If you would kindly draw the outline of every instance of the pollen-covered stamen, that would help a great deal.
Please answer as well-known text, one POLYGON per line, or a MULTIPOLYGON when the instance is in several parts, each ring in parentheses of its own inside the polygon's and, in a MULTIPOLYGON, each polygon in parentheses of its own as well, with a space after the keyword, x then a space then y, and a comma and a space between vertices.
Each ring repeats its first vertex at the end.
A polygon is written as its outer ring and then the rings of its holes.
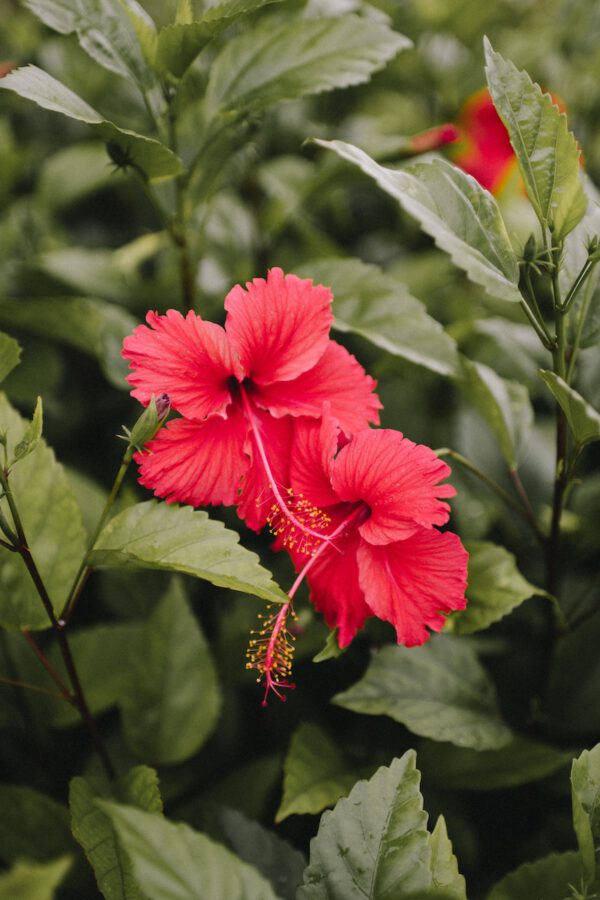
MULTIPOLYGON (((273 475, 258 426, 251 405, 244 387, 240 384, 239 388, 247 418, 250 425, 259 455, 272 492, 276 502, 273 506, 278 509, 281 515, 301 534, 306 538, 314 538, 319 544, 329 541, 329 537, 315 529, 316 523, 311 523, 306 509, 302 515, 303 521, 299 518, 289 500, 289 489, 285 499, 273 475)), ((275 512, 272 506, 271 513, 275 512)), ((320 515, 324 514, 317 510, 320 515)))
POLYGON ((255 669, 259 672, 258 683, 263 681, 265 689, 262 705, 266 707, 269 691, 273 691, 280 700, 285 701, 286 697, 281 691, 294 689, 295 685, 288 680, 291 674, 294 649, 295 635, 290 632, 287 627, 288 616, 296 617, 290 601, 286 603, 275 613, 258 616, 262 621, 261 628, 251 631, 251 637, 246 654, 247 658, 246 669, 255 669))
POLYGON ((300 553, 311 557, 326 539, 327 535, 323 533, 331 524, 331 519, 325 512, 305 498, 303 494, 295 495, 292 489, 288 488, 286 492, 286 509, 283 509, 276 503, 271 506, 267 519, 268 526, 273 535, 280 538, 282 546, 289 550, 295 550, 300 553), (295 521, 290 520, 290 511, 295 521))

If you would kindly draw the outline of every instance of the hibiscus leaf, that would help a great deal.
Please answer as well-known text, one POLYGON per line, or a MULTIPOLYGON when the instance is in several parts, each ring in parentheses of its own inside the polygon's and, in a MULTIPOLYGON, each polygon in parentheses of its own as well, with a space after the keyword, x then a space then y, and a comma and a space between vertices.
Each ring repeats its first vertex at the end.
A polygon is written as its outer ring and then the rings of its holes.
MULTIPOLYGON (((108 70, 132 79, 144 90, 152 89, 156 78, 146 62, 131 19, 134 14, 140 15, 141 7, 133 0, 79 0, 75 3, 66 3, 62 0, 24 0, 24 4, 48 26, 63 34, 76 33, 80 46, 98 63, 108 70)), ((149 24, 152 19, 145 13, 144 20, 149 24)))
POLYGON ((231 849, 245 862, 255 867, 264 877, 268 879, 281 900, 295 900, 297 887, 302 881, 302 875, 306 865, 306 860, 303 854, 274 832, 267 829, 258 823, 247 818, 235 809, 223 809, 218 816, 220 825, 231 849))
POLYGON ((532 863, 526 863, 503 878, 493 887, 485 900, 531 900, 535 897, 547 900, 568 900, 568 898, 578 896, 571 893, 571 886, 581 886, 583 871, 580 854, 571 851, 560 854, 551 854, 532 863))
POLYGON ((200 748, 215 726, 220 709, 220 696, 216 674, 207 643, 191 610, 180 582, 174 578, 170 588, 145 623, 138 640, 128 653, 127 677, 120 698, 125 739, 136 756, 157 765, 171 765, 187 759, 200 748))
POLYGON ((70 831, 68 812, 64 806, 48 796, 28 787, 3 784, 0 788, 0 808, 2 812, 0 819, 0 859, 7 863, 23 858, 39 861, 50 861, 63 854, 73 853, 76 848, 70 831))
POLYGON ((558 750, 548 745, 517 737, 504 747, 496 750, 478 750, 432 741, 422 742, 418 757, 425 782, 441 789, 483 791, 514 787, 543 779, 568 765, 573 756, 571 752, 558 750))
POLYGON ((456 265, 464 270, 470 279, 484 288, 491 296, 513 302, 520 302, 518 263, 495 199, 470 176, 443 160, 415 164, 398 171, 382 167, 356 146, 343 142, 316 140, 317 144, 334 151, 340 156, 358 166, 384 190, 396 199, 405 211, 414 216, 439 247, 449 254, 456 265))
POLYGON ((175 177, 181 170, 181 161, 168 147, 156 140, 122 128, 107 120, 70 89, 47 73, 32 64, 14 70, 0 80, 0 88, 12 91, 36 103, 43 108, 58 112, 69 117, 88 124, 108 144, 113 159, 129 160, 128 165, 136 166, 151 181, 175 177))
POLYGON ((158 814, 163 811, 156 772, 145 766, 136 766, 113 784, 110 795, 107 790, 92 784, 82 777, 74 777, 70 783, 69 798, 73 834, 82 847, 95 874, 99 890, 110 900, 148 900, 139 888, 133 875, 130 861, 118 842, 110 819, 97 803, 98 798, 111 796, 148 812, 158 814))
POLYGON ((584 750, 578 758, 573 761, 571 773, 572 803, 573 823, 583 864, 588 880, 593 881, 599 874, 597 861, 600 848, 600 743, 591 750, 584 750))
POLYGON ((529 583, 518 570, 514 556, 504 548, 491 542, 483 541, 471 541, 464 544, 469 553, 467 594, 468 602, 466 609, 451 614, 448 619, 446 630, 455 634, 469 634, 483 630, 506 615, 525 600, 535 594, 546 596, 545 591, 529 583))
POLYGON ((424 305, 410 294, 407 288, 393 277, 382 272, 379 268, 356 259, 327 259, 315 261, 301 268, 301 275, 312 278, 315 284, 321 283, 331 288, 334 296, 333 311, 335 316, 334 327, 340 331, 358 334, 392 355, 401 357, 443 375, 456 375, 459 368, 456 344, 437 321, 428 315, 424 305))
POLYGON ((72 864, 72 859, 68 857, 61 857, 51 862, 41 863, 34 863, 23 860, 19 861, 7 872, 0 874, 0 900, 17 900, 17 898, 26 898, 26 900, 53 900, 56 891, 64 879, 72 864))
POLYGON ((98 359, 107 378, 113 386, 123 389, 130 389, 125 380, 128 370, 127 363, 121 358, 122 339, 133 330, 138 322, 129 312, 113 304, 86 297, 29 298, 27 304, 7 299, 0 299, 0 320, 42 337, 66 343, 98 359))
POLYGON ((165 68, 177 77, 181 77, 192 62, 213 37, 242 17, 267 5, 282 0, 223 0, 225 1, 209 8, 201 18, 190 22, 176 22, 165 26, 158 33, 156 56, 156 63, 159 68, 165 68))
POLYGON ((493 432, 503 457, 510 469, 516 469, 528 450, 530 433, 533 422, 533 411, 526 387, 518 382, 503 379, 492 369, 484 364, 471 361, 463 357, 462 362, 463 375, 460 384, 468 398, 493 432))
POLYGON ((41 397, 38 396, 32 419, 27 425, 22 438, 14 447, 13 464, 21 460, 34 450, 41 438, 43 426, 43 410, 41 397))
MULTIPOLYGON (((35 448, 11 470, 10 484, 32 554, 57 613, 61 610, 86 548, 86 536, 77 504, 71 493, 64 470, 57 462, 51 450, 41 438, 35 448)), ((50 626, 49 620, 33 582, 19 554, 0 551, 0 580, 2 584, 0 595, 0 626, 7 628, 45 629, 50 626)), ((29 426, 10 405, 4 395, 0 395, 0 433, 7 432, 9 460, 14 457, 14 447, 22 441, 29 426)), ((5 516, 10 522, 10 511, 4 498, 0 503, 5 516)))
POLYGON ((584 215, 587 203, 581 184, 579 163, 580 153, 576 140, 568 130, 566 117, 554 104, 550 95, 542 93, 540 87, 532 81, 527 73, 518 69, 494 50, 488 40, 484 39, 487 81, 494 104, 508 131, 529 199, 542 225, 550 227, 559 240, 574 228, 584 215))
POLYGON ((345 15, 334 18, 316 18, 275 24, 268 20, 229 41, 217 57, 211 69, 207 91, 207 105, 212 112, 260 110, 277 102, 364 82, 398 52, 412 45, 409 39, 390 30, 386 25, 352 15, 345 15))
POLYGON ((494 686, 470 645, 463 640, 446 636, 432 639, 424 645, 410 648, 395 646, 384 647, 373 659, 362 679, 346 691, 335 696, 333 702, 355 712, 371 715, 387 715, 409 728, 413 733, 439 741, 448 741, 457 745, 481 750, 498 748, 510 743, 513 734, 500 717, 494 686))
POLYGON ((600 413, 593 408, 581 395, 572 388, 561 378, 551 371, 540 370, 540 375, 547 386, 564 412, 576 442, 580 447, 590 442, 600 440, 600 413))
POLYGON ((136 882, 147 900, 197 900, 200 885, 203 896, 212 900, 278 900, 269 883, 254 868, 243 862, 223 846, 183 824, 175 824, 158 815, 141 811, 132 807, 103 801, 98 804, 110 819, 117 833, 120 844, 131 861, 136 882))
POLYGON ((0 333, 0 381, 4 380, 9 373, 18 365, 21 353, 21 349, 17 341, 5 333, 0 333))
POLYGON ((311 841, 309 865, 304 874, 304 883, 297 893, 298 900, 327 900, 334 897, 361 897, 385 900, 401 897, 422 897, 431 885, 431 862, 430 837, 426 829, 427 815, 424 811, 419 786, 420 776, 415 764, 415 751, 409 750, 401 759, 394 759, 390 767, 380 767, 369 781, 358 781, 348 797, 340 800, 333 810, 323 814, 317 836, 311 841))
POLYGON ((459 873, 457 859, 453 852, 452 844, 448 836, 444 816, 439 816, 431 836, 430 846, 431 850, 431 869, 433 888, 427 895, 432 900, 440 895, 440 900, 467 900, 465 878, 459 873))
POLYGON ((284 765, 283 797, 275 818, 277 823, 293 814, 315 814, 332 805, 342 796, 346 795, 357 779, 357 774, 348 768, 337 748, 324 731, 314 724, 304 722, 293 735, 284 765))
POLYGON ((150 568, 182 572, 208 581, 216 585, 247 593, 279 603, 287 601, 287 597, 273 581, 269 572, 260 565, 257 556, 239 545, 239 534, 228 529, 219 521, 211 520, 206 512, 147 500, 128 508, 113 518, 105 527, 89 556, 90 564, 95 567, 150 568))

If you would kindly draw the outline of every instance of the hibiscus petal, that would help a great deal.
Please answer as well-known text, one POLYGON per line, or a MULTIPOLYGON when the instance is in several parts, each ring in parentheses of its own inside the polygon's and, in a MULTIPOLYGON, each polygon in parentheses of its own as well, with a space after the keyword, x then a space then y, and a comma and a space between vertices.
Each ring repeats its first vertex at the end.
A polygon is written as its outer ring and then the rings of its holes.
POLYGON ((450 468, 430 449, 404 438, 400 432, 382 429, 378 430, 366 430, 354 435, 349 443, 339 452, 332 469, 332 485, 341 500, 352 502, 362 500, 371 509, 371 515, 360 527, 361 535, 372 544, 385 544, 410 536, 421 526, 443 525, 449 518, 449 505, 438 498, 455 496, 455 489, 450 485, 437 483, 450 474, 450 468))
POLYGON ((226 408, 231 401, 228 379, 233 375, 241 379, 243 374, 229 344, 224 330, 220 326, 204 321, 191 311, 185 318, 177 310, 169 310, 164 316, 150 311, 146 318, 149 327, 140 324, 124 341, 122 355, 129 360, 133 372, 127 379, 134 388, 132 395, 146 406, 153 394, 157 396, 165 392, 169 395, 172 407, 188 417, 199 419, 216 414, 224 416, 226 408))
POLYGON ((295 420, 294 435, 290 466, 290 475, 291 487, 296 495, 302 495, 317 507, 325 507, 339 503, 339 499, 331 487, 330 474, 335 454, 338 446, 339 428, 336 420, 331 416, 329 404, 324 404, 321 421, 304 417, 295 420))
MULTIPOLYGON (((310 598, 317 610, 321 612, 330 628, 338 627, 338 643, 341 648, 349 645, 358 630, 362 628, 366 619, 372 615, 372 611, 366 603, 364 594, 359 584, 359 572, 357 556, 360 540, 357 529, 350 529, 348 533, 335 540, 335 545, 326 547, 314 561, 306 576, 310 589, 310 598)), ((297 569, 302 557, 294 559, 297 569)), ((336 522, 342 515, 338 514, 335 518, 336 522)))
POLYGON ((359 582, 371 611, 380 618, 393 624, 396 630, 398 643, 413 646, 424 643, 430 636, 430 631, 440 631, 445 623, 445 613, 466 607, 467 563, 468 555, 457 536, 449 532, 441 533, 433 529, 421 529, 409 538, 382 546, 374 546, 362 540, 357 552, 359 575, 359 582))
POLYGON ((284 415, 320 417, 324 401, 329 401, 333 417, 337 419, 342 430, 348 434, 368 427, 369 423, 379 424, 378 410, 383 407, 374 391, 376 383, 364 370, 355 358, 342 346, 330 340, 324 353, 316 365, 292 381, 271 384, 256 391, 254 397, 256 403, 268 409, 275 417, 284 415))
POLYGON ((281 269, 274 268, 269 271, 266 280, 258 278, 246 284, 247 291, 238 284, 231 290, 224 301, 228 314, 225 326, 227 334, 238 355, 245 373, 253 383, 263 385, 293 379, 314 365, 325 351, 333 318, 330 308, 333 299, 330 291, 322 286, 314 286, 311 280, 301 279, 294 275, 284 275, 281 269))
POLYGON ((142 485, 153 490, 156 496, 163 497, 169 502, 181 502, 195 506, 224 504, 229 506, 237 501, 241 479, 248 469, 249 461, 243 450, 247 429, 247 424, 240 410, 232 406, 226 419, 214 417, 204 421, 193 421, 180 418, 170 421, 147 446, 146 450, 134 457, 140 468, 139 480, 142 485))
POLYGON ((248 527, 257 531, 264 527, 272 508, 277 502, 272 489, 273 481, 282 495, 286 497, 290 483, 289 470, 293 431, 293 419, 275 419, 268 414, 258 410, 253 410, 252 415, 270 468, 271 476, 267 473, 257 446, 257 439, 252 431, 248 432, 245 451, 250 459, 250 465, 244 477, 237 510, 239 516, 246 521, 248 527))

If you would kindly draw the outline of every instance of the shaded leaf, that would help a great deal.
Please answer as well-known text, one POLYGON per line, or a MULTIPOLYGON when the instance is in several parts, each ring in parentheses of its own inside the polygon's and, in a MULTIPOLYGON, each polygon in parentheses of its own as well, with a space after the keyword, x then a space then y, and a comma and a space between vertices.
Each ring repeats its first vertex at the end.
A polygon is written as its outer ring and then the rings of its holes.
POLYGON ((269 883, 253 868, 240 860, 222 846, 184 824, 174 824, 161 817, 126 806, 103 802, 102 809, 110 819, 118 835, 119 841, 131 861, 136 881, 148 900, 197 900, 200 884, 204 896, 213 900, 278 900, 269 883))
POLYGON ((91 298, 71 297, 54 297, 45 299, 28 299, 27 304, 7 299, 0 300, 0 321, 9 322, 34 334, 66 343, 98 359, 107 378, 115 386, 123 390, 130 390, 125 379, 128 370, 126 362, 121 358, 122 339, 134 329, 138 321, 125 310, 113 304, 91 298))
POLYGON ((552 719, 553 728, 565 736, 570 734, 580 736, 596 733, 600 728, 600 706, 597 702, 598 694, 600 690, 600 657, 598 653, 600 638, 600 616, 597 614, 583 621, 580 626, 571 628, 560 640, 550 668, 547 692, 544 702, 544 710, 552 719))
POLYGON ((51 862, 43 863, 32 863, 24 861, 17 862, 10 871, 0 874, 0 900, 53 900, 56 890, 62 882, 70 867, 72 860, 68 857, 61 857, 51 862))
MULTIPOLYGON (((23 524, 29 547, 50 596, 56 613, 60 612, 86 549, 86 536, 77 504, 71 493, 63 468, 56 460, 52 451, 41 439, 33 451, 11 470, 10 484, 23 524)), ((0 578, 3 590, 0 594, 0 625, 6 628, 22 628, 43 629, 49 627, 49 620, 32 580, 19 554, 1 551, 0 560, 0 578)), ((0 432, 7 431, 9 459, 14 455, 14 447, 22 440, 28 425, 9 404, 4 396, 0 394, 0 432)), ((10 522, 10 514, 5 498, 1 508, 10 522)))
POLYGON ((17 341, 5 333, 0 333, 0 382, 19 364, 21 349, 17 341))
POLYGON ((420 746, 419 755, 420 768, 427 783, 447 790, 466 790, 483 791, 513 787, 543 779, 566 766, 572 758, 572 753, 522 738, 517 738, 498 750, 476 750, 443 743, 425 742, 420 746))
POLYGON ((200 19, 187 21, 177 21, 164 27, 159 31, 156 52, 156 63, 159 68, 165 68, 178 77, 182 76, 188 67, 210 40, 238 19, 269 4, 281 0, 224 0, 226 1, 210 7, 200 19))
POLYGON ((334 151, 343 158, 355 164, 376 181, 379 186, 398 201, 404 210, 416 218, 421 226, 467 275, 494 297, 513 302, 518 302, 522 299, 518 289, 519 274, 518 264, 495 199, 470 176, 443 160, 415 164, 399 171, 382 167, 356 146, 339 141, 316 140, 317 144, 334 151))
POLYGON ((463 357, 462 361, 463 377, 460 384, 466 395, 493 432, 501 452, 509 468, 516 469, 526 454, 533 420, 533 411, 528 392, 525 386, 517 382, 501 378, 494 370, 483 364, 471 361, 463 357))
POLYGON ((506 615, 524 601, 534 594, 546 595, 544 591, 531 584, 522 576, 517 567, 515 557, 503 547, 486 541, 471 541, 464 544, 469 553, 467 594, 468 602, 466 609, 450 614, 445 630, 456 634, 469 634, 483 630, 506 615))
POLYGON ((298 900, 344 900, 351 897, 363 897, 372 900, 389 900, 421 894, 431 886, 429 836, 426 830, 427 814, 423 811, 414 751, 408 751, 402 758, 393 760, 389 768, 381 766, 369 781, 358 781, 348 797, 340 800, 334 810, 323 813, 317 836, 311 841, 310 862, 304 874, 304 884, 298 891, 298 900))
POLYGON ((540 370, 540 376, 548 387, 565 414, 576 443, 580 446, 600 439, 600 414, 577 392, 562 379, 553 372, 545 370, 540 370))
POLYGON ((332 805, 342 796, 347 794, 356 781, 357 775, 348 769, 336 746, 318 726, 310 723, 302 723, 293 736, 284 764, 283 797, 275 818, 277 823, 293 814, 315 814, 332 805))
MULTIPOLYGON (((82 847, 94 871, 99 889, 107 900, 148 900, 139 888, 132 874, 130 861, 117 840, 110 818, 97 805, 97 798, 107 796, 106 792, 95 787, 83 778, 77 777, 71 780, 69 796, 73 834, 82 847)), ((147 767, 139 766, 131 770, 114 785, 114 797, 153 814, 162 812, 162 807, 156 773, 147 767)))
POLYGON ((341 656, 344 652, 344 648, 340 648, 338 641, 338 636, 337 627, 328 632, 325 644, 322 648, 313 658, 313 662, 318 663, 341 656))
POLYGON ((245 862, 255 867, 271 884, 278 897, 282 900, 295 900, 297 888, 302 881, 302 874, 307 862, 304 855, 272 831, 267 830, 257 822, 252 821, 236 810, 226 809, 219 814, 219 820, 231 849, 245 862))
POLYGON ((600 743, 591 750, 584 750, 578 758, 573 760, 571 772, 572 804, 573 822, 584 870, 589 881, 596 879, 599 873, 597 861, 600 850, 600 743))
POLYGON ((351 15, 332 18, 317 18, 275 24, 267 21, 229 41, 217 57, 211 68, 207 91, 207 104, 213 112, 230 110, 243 111, 261 109, 280 101, 364 82, 398 52, 412 45, 409 39, 392 31, 385 25, 351 15))
POLYGON ((21 440, 15 445, 14 449, 13 462, 17 462, 21 460, 34 450, 41 438, 43 425, 43 411, 41 397, 38 396, 32 419, 28 424, 21 440))
POLYGON ((180 582, 174 581, 170 589, 152 612, 144 626, 139 639, 128 655, 128 675, 120 698, 124 735, 132 751, 140 758, 161 765, 171 765, 185 760, 198 750, 215 727, 220 709, 220 696, 216 674, 207 642, 189 607, 180 582))
POLYGON ((532 863, 526 863, 503 878, 494 886, 487 896, 485 900, 531 900, 535 897, 545 900, 567 900, 573 896, 569 886, 580 886, 584 874, 580 855, 574 851, 560 854, 552 854, 532 863))
POLYGON ((68 811, 65 807, 49 797, 29 787, 4 784, 0 786, 0 808, 2 812, 0 819, 0 858, 5 862, 12 862, 21 858, 43 862, 50 861, 61 855, 72 853, 76 848, 70 831, 68 811))
POLYGON ((124 129, 105 119, 79 96, 47 73, 32 64, 12 71, 0 80, 0 88, 13 91, 21 96, 33 101, 43 108, 55 111, 74 119, 89 124, 97 134, 107 142, 115 144, 122 155, 130 159, 132 164, 136 166, 151 180, 155 180, 173 177, 181 171, 181 161, 170 149, 155 139, 144 136, 130 130, 124 129))
POLYGON ((287 601, 287 597, 272 580, 269 572, 260 565, 257 556, 239 545, 239 534, 225 528, 222 522, 211 520, 206 512, 150 501, 131 506, 113 518, 103 530, 89 557, 92 565, 98 567, 144 567, 182 572, 208 581, 217 585, 252 594, 278 603, 287 601))
POLYGON ((458 356, 455 343, 438 322, 427 314, 425 306, 411 295, 405 286, 373 265, 366 264, 357 259, 320 259, 300 268, 302 274, 313 279, 315 284, 321 283, 331 288, 334 295, 333 311, 335 316, 334 328, 340 331, 358 334, 389 353, 403 358, 443 375, 454 375, 458 373, 458 356))
POLYGON ((333 702, 355 712, 371 715, 387 715, 403 724, 415 734, 480 750, 500 748, 510 742, 513 734, 500 717, 493 683, 479 662, 474 650, 463 640, 449 637, 433 638, 426 644, 416 647, 387 646, 376 654, 363 677, 348 690, 334 697, 333 702))
POLYGON ((532 81, 527 73, 518 69, 494 50, 488 40, 484 39, 487 81, 494 104, 509 133, 529 199, 542 225, 550 227, 558 240, 573 229, 584 215, 587 204, 580 179, 579 168, 580 152, 574 137, 568 130, 566 116, 559 111, 548 94, 543 94, 539 86, 532 81))

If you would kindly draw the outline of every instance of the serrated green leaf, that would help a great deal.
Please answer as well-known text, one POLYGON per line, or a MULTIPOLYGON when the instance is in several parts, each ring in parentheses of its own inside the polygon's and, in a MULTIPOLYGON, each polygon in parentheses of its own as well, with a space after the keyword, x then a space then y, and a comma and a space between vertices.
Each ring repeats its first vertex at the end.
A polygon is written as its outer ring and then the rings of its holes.
POLYGON ((459 746, 482 750, 500 748, 510 742, 513 734, 500 717, 493 683, 479 662, 474 651, 466 641, 449 637, 433 637, 427 644, 416 647, 386 646, 375 656, 363 677, 347 691, 335 695, 332 702, 358 713, 369 715, 387 715, 409 728, 413 733, 439 741, 448 741, 459 746))
POLYGON ((313 662, 318 663, 341 656, 344 652, 344 648, 340 648, 338 641, 337 628, 336 628, 328 632, 325 645, 323 647, 313 658, 313 662))
MULTIPOLYGON (((132 78, 144 90, 149 90, 154 85, 154 77, 144 58, 134 27, 128 14, 128 9, 138 12, 141 8, 132 0, 80 0, 76 3, 66 3, 62 0, 24 0, 24 4, 47 25, 63 34, 76 33, 80 45, 94 60, 108 70, 125 77, 132 78)), ((145 21, 150 18, 144 13, 145 21)))
POLYGON ((451 614, 447 620, 446 631, 456 634, 471 634, 485 629, 494 622, 498 621, 523 602, 534 594, 545 595, 545 591, 531 584, 522 576, 517 567, 515 557, 503 547, 487 541, 471 541, 464 544, 469 553, 467 598, 468 602, 466 609, 451 614))
POLYGON ((545 900, 569 900, 574 897, 570 887, 581 887, 583 872, 580 855, 574 851, 560 854, 552 854, 532 863, 526 863, 503 878, 493 887, 485 900, 531 900, 535 897, 545 900))
POLYGON ((236 810, 224 808, 219 815, 219 822, 224 832, 230 847, 243 861, 255 867, 271 884, 278 897, 282 900, 295 900, 297 888, 302 881, 303 870, 306 866, 306 860, 303 854, 274 832, 266 829, 257 822, 252 821, 236 810))
POLYGON ((318 18, 287 22, 275 25, 267 21, 229 41, 217 57, 211 69, 207 91, 207 107, 213 112, 260 110, 277 102, 361 83, 401 50, 411 46, 409 39, 392 31, 385 25, 352 15, 346 15, 333 18, 318 18))
POLYGON ((18 365, 21 353, 21 349, 17 341, 5 333, 0 333, 0 381, 4 380, 9 373, 18 365))
POLYGON ((600 851, 600 743, 591 750, 584 750, 578 758, 573 760, 571 772, 572 804, 573 824, 584 869, 589 882, 599 877, 599 867, 597 861, 600 851))
MULTIPOLYGON (((14 467, 10 475, 10 484, 32 554, 57 613, 61 610, 86 548, 86 536, 77 504, 70 491, 64 470, 42 439, 31 453, 14 467)), ((50 624, 48 618, 36 589, 20 555, 3 551, 0 556, 0 579, 3 588, 0 594, 0 625, 6 628, 46 629, 50 624)), ((28 425, 9 404, 4 396, 0 394, 0 432, 7 432, 9 459, 14 455, 14 447, 23 437, 28 425)), ((5 516, 11 521, 7 502, 5 498, 0 501, 5 516)))
POLYGON ((449 790, 484 791, 514 787, 543 779, 567 766, 572 757, 572 753, 522 738, 516 738, 508 744, 497 750, 476 750, 438 742, 425 742, 421 744, 419 754, 420 767, 427 784, 449 790))
POLYGON ((136 326, 137 320, 125 310, 113 304, 90 298, 70 297, 54 298, 28 299, 27 304, 7 299, 0 300, 0 321, 9 322, 33 334, 66 343, 98 359, 107 378, 111 384, 123 390, 129 390, 126 380, 127 365, 121 356, 122 340, 136 326))
POLYGON ((380 767, 370 780, 357 782, 348 797, 339 801, 333 811, 323 813, 317 836, 311 841, 310 862, 304 874, 304 883, 297 893, 298 900, 339 900, 343 898, 360 897, 370 900, 395 900, 399 897, 410 897, 426 891, 431 886, 429 836, 426 830, 427 814, 423 811, 414 751, 408 751, 402 758, 393 760, 390 767, 380 767))
MULTIPOLYGON (((589 178, 584 176, 583 184, 588 203, 586 213, 576 227, 566 236, 559 274, 559 282, 562 296, 566 297, 577 276, 588 259, 588 246, 591 240, 600 235, 600 194, 589 178)), ((584 287, 575 298, 566 322, 570 341, 573 342, 579 326, 579 319, 581 315, 585 316, 580 336, 580 346, 584 348, 595 345, 600 338, 600 266, 595 266, 584 287)))
POLYGON ((433 899, 441 894, 445 900, 467 900, 465 879, 459 872, 457 860, 453 852, 452 844, 448 836, 444 816, 439 816, 431 836, 430 846, 431 850, 431 859, 432 889, 428 895, 433 899))
POLYGON ((484 364, 471 361, 463 357, 462 362, 463 376, 460 383, 467 397, 491 429, 498 443, 499 448, 509 468, 516 469, 528 450, 530 433, 534 418, 533 411, 526 387, 518 382, 503 379, 492 369, 484 364))
POLYGON ((13 459, 13 463, 20 461, 35 449, 41 438, 43 425, 43 410, 41 397, 38 396, 35 409, 31 420, 28 424, 22 438, 14 447, 13 459))
POLYGON ((389 353, 403 358, 443 375, 456 375, 459 368, 456 344, 437 321, 428 315, 424 305, 410 294, 407 288, 393 277, 382 272, 378 267, 364 263, 357 259, 324 259, 302 266, 299 273, 331 288, 334 296, 333 309, 335 319, 333 327, 340 331, 358 334, 389 353))
MULTIPOLYGON (((123 694, 127 683, 130 655, 140 638, 142 631, 141 623, 109 623, 92 626, 72 632, 69 637, 71 649, 81 683, 92 715, 98 715, 115 706, 123 694)), ((57 700, 52 706, 51 725, 59 729, 80 723, 80 717, 76 710, 68 704, 57 700)), ((57 648, 53 647, 50 652, 51 661, 57 670, 66 676, 61 656, 57 648)))
POLYGON ((581 446, 594 441, 600 440, 600 414, 577 392, 572 388, 561 378, 551 371, 545 370, 540 370, 540 376, 545 383, 564 412, 576 443, 581 446))
POLYGON ((182 572, 208 581, 216 585, 252 594, 258 597, 278 603, 287 602, 287 597, 272 580, 269 572, 260 565, 257 556, 239 545, 239 535, 225 528, 223 523, 209 518, 207 512, 148 501, 131 507, 113 518, 104 529, 90 555, 90 563, 96 567, 143 567, 182 572))
POLYGON ((184 16, 178 15, 175 22, 162 28, 158 35, 156 62, 158 66, 167 69, 179 79, 196 57, 212 38, 240 18, 278 0, 226 0, 209 8, 201 18, 193 21, 191 6, 184 16))
POLYGON ((507 128, 529 199, 542 225, 552 228, 556 239, 560 240, 574 228, 584 215, 587 203, 581 184, 579 166, 580 152, 574 137, 568 130, 566 116, 559 111, 548 94, 543 94, 539 86, 532 81, 527 73, 518 69, 494 50, 485 37, 486 74, 491 95, 497 111, 507 128))
POLYGON ((513 250, 495 199, 470 176, 443 160, 415 164, 399 171, 382 167, 356 146, 343 142, 316 140, 319 145, 335 151, 339 156, 353 163, 377 182, 382 189, 395 198, 406 212, 415 217, 440 248, 449 254, 456 265, 465 271, 471 280, 480 285, 493 297, 513 302, 520 302, 518 261, 513 250))
POLYGON ((342 796, 347 794, 356 781, 358 775, 347 768, 342 756, 327 734, 314 724, 303 723, 293 735, 284 765, 283 797, 275 819, 276 823, 293 814, 315 814, 332 805, 342 796))
POLYGON ((159 180, 173 177, 181 172, 182 162, 168 147, 156 140, 122 128, 107 120, 70 89, 33 64, 14 70, 0 80, 0 88, 12 91, 23 97, 31 100, 43 108, 58 112, 69 117, 88 124, 105 141, 117 145, 123 155, 127 157, 151 180, 159 180))
POLYGON ((32 863, 24 861, 17 862, 10 871, 0 874, 0 900, 53 900, 56 890, 62 882, 71 866, 72 862, 71 857, 62 857, 51 862, 45 863, 32 863))
POLYGON ((110 819, 118 835, 119 841, 131 861, 135 878, 147 900, 197 900, 200 885, 203 895, 212 900, 278 900, 269 883, 258 872, 220 845, 184 824, 175 824, 159 816, 111 803, 102 802, 102 809, 110 819))
MULTIPOLYGON (((107 900, 147 900, 146 894, 141 891, 133 875, 130 861, 118 842, 110 819, 96 802, 99 797, 107 797, 107 792, 94 786, 81 777, 75 777, 70 784, 69 799, 73 835, 82 847, 94 871, 99 890, 107 900)), ((145 766, 139 766, 132 769, 113 786, 113 797, 153 814, 160 814, 163 809, 155 771, 145 766)))
POLYGON ((29 787, 4 784, 0 786, 0 808, 2 812, 0 819, 0 859, 7 863, 22 859, 44 862, 54 860, 58 856, 74 852, 76 848, 70 832, 68 812, 66 808, 51 798, 29 787))
POLYGON ((125 739, 136 756, 158 765, 171 765, 187 759, 198 750, 215 727, 220 709, 220 696, 216 673, 207 642, 189 607, 181 583, 175 580, 145 624, 139 641, 131 650, 128 659, 128 677, 120 697, 125 739))

